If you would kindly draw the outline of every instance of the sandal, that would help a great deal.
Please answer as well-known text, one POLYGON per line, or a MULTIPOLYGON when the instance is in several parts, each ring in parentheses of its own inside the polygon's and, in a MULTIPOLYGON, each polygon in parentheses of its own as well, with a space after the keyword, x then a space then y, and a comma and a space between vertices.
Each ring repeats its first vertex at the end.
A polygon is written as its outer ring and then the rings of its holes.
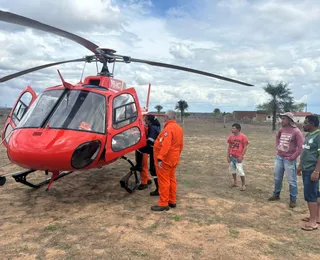
MULTIPOLYGON (((308 217, 304 217, 306 218, 301 219, 301 221, 308 222, 310 221, 310 218, 308 217)), ((320 222, 315 222, 318 224, 320 224, 320 222)))
POLYGON ((238 186, 237 184, 233 184, 232 183, 231 188, 235 187, 239 187, 238 186))
POLYGON ((244 191, 246 190, 246 187, 243 187, 239 190, 244 191))
POLYGON ((318 229, 318 225, 314 227, 313 227, 309 225, 304 225, 306 226, 301 227, 302 230, 309 231, 317 230, 318 229))

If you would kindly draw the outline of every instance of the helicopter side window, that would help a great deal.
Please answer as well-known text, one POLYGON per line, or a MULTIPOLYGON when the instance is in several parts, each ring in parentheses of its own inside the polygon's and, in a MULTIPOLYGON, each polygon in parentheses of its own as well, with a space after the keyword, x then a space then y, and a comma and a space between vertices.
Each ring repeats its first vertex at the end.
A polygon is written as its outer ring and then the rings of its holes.
POLYGON ((16 126, 17 125, 18 125, 21 120, 27 111, 31 101, 32 101, 32 94, 29 92, 25 92, 18 101, 16 105, 12 114, 12 119, 16 126))
POLYGON ((139 128, 137 127, 133 127, 131 128, 126 130, 116 135, 112 138, 112 150, 115 152, 121 151, 138 143, 141 138, 141 133, 139 128))
POLYGON ((113 127, 114 129, 118 129, 130 124, 137 120, 137 110, 135 102, 133 96, 129 94, 122 94, 114 98, 113 103, 113 127))
POLYGON ((41 126, 41 124, 43 121, 48 115, 52 109, 54 105, 63 92, 63 90, 48 90, 38 95, 37 99, 34 102, 30 107, 18 126, 19 127, 32 127, 36 128, 41 126))
POLYGON ((5 139, 5 140, 8 144, 11 135, 9 134, 12 132, 13 128, 10 123, 9 123, 6 128, 5 131, 5 135, 4 133, 5 139))

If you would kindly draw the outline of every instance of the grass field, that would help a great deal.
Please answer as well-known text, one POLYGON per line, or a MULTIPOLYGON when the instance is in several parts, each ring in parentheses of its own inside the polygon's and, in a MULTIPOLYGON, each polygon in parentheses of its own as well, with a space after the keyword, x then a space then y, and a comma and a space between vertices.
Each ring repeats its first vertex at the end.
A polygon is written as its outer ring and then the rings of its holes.
MULTIPOLYGON (((146 190, 129 194, 120 187, 119 180, 128 170, 128 163, 120 160, 104 168, 81 173, 76 172, 55 182, 50 193, 45 192, 45 187, 35 190, 17 183, 11 178, 7 178, 7 184, 0 188, 0 249, 1 259, 235 259, 320 259, 320 231, 307 232, 300 229, 302 223, 300 219, 308 215, 306 204, 303 199, 302 180, 299 176, 299 194, 296 208, 292 209, 288 207, 289 197, 287 181, 285 177, 280 202, 267 202, 273 190, 273 164, 275 153, 275 133, 271 131, 271 126, 243 125, 243 131, 248 137, 250 144, 245 161, 245 167, 247 182, 247 190, 241 192, 239 188, 230 188, 233 179, 228 172, 226 157, 226 140, 230 132, 231 124, 224 128, 222 124, 187 118, 184 125, 185 137, 185 147, 177 170, 178 192, 177 208, 164 212, 152 212, 149 207, 157 203, 157 198, 149 196, 149 192, 155 188, 153 184, 146 190)), ((0 151, 1 166, 8 161, 3 145, 0 151)), ((2 168, 2 173, 16 171, 17 167, 12 165, 2 168)))

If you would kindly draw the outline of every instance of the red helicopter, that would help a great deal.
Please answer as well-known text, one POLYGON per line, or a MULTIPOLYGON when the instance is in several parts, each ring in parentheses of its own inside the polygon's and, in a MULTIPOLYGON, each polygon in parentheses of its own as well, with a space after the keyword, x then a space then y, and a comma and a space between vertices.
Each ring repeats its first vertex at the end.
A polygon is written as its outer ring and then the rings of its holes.
MULTIPOLYGON (((76 84, 67 83, 58 71, 62 84, 47 88, 37 96, 30 86, 24 89, 14 105, 6 121, 2 134, 2 142, 6 147, 9 161, 28 170, 0 176, 0 185, 5 185, 7 176, 12 176, 16 181, 36 189, 48 183, 47 192, 53 182, 77 170, 84 171, 93 168, 100 168, 113 162, 120 158, 125 159, 133 166, 133 164, 125 155, 146 145, 146 136, 143 118, 148 111, 150 88, 149 84, 148 95, 146 108, 140 107, 138 96, 134 88, 127 88, 124 81, 113 78, 114 67, 116 62, 130 63, 135 62, 148 64, 154 66, 176 69, 220 79, 248 86, 254 86, 247 83, 206 72, 170 64, 138 59, 116 54, 115 49, 101 48, 90 41, 68 32, 10 12, 0 11, 0 21, 21 25, 55 34, 73 41, 92 51, 93 55, 82 58, 52 63, 28 69, 0 78, 0 83, 31 72, 56 65, 73 62, 102 62, 102 70, 95 76, 88 76, 76 84), (35 184, 27 181, 27 175, 38 170, 44 171, 47 176, 49 172, 53 174, 43 182, 35 184), (112 72, 109 71, 108 62, 113 64, 112 72)), ((140 175, 133 171, 129 171, 120 181, 121 186, 131 193, 140 185, 140 175), (129 179, 134 178, 133 184, 129 179)))

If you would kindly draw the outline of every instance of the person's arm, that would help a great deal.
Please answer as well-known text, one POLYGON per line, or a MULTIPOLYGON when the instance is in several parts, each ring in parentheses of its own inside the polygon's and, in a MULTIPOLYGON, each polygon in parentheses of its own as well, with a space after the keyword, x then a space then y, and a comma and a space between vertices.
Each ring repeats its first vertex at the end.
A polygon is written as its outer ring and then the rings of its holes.
POLYGON ((162 161, 169 151, 171 147, 172 139, 172 134, 170 130, 170 129, 166 130, 162 137, 163 138, 162 145, 161 150, 160 148, 159 155, 158 154, 157 158, 158 161, 162 161))
POLYGON ((299 129, 296 133, 296 135, 297 145, 296 150, 294 154, 287 158, 289 160, 296 160, 297 158, 301 153, 304 139, 302 134, 299 129))
POLYGON ((227 160, 229 164, 231 160, 230 159, 230 155, 231 143, 230 136, 227 141, 228 145, 227 152, 227 160))
POLYGON ((180 155, 184 147, 184 134, 182 131, 181 143, 180 150, 180 155))
POLYGON ((153 147, 155 141, 157 136, 157 131, 154 126, 150 125, 152 126, 149 126, 148 136, 147 141, 147 145, 153 147))
POLYGON ((311 176, 311 180, 313 181, 317 181, 319 177, 320 165, 320 135, 318 135, 315 139, 316 141, 318 153, 318 158, 315 169, 311 176))
POLYGON ((276 150, 277 150, 280 143, 281 129, 277 132, 276 137, 276 150))
POLYGON ((240 157, 239 159, 238 157, 238 162, 241 163, 244 157, 244 156, 246 153, 249 143, 248 144, 248 139, 244 136, 242 140, 243 149, 242 154, 240 157))
POLYGON ((298 166, 297 169, 297 175, 301 176, 302 169, 301 162, 301 158, 298 166))

